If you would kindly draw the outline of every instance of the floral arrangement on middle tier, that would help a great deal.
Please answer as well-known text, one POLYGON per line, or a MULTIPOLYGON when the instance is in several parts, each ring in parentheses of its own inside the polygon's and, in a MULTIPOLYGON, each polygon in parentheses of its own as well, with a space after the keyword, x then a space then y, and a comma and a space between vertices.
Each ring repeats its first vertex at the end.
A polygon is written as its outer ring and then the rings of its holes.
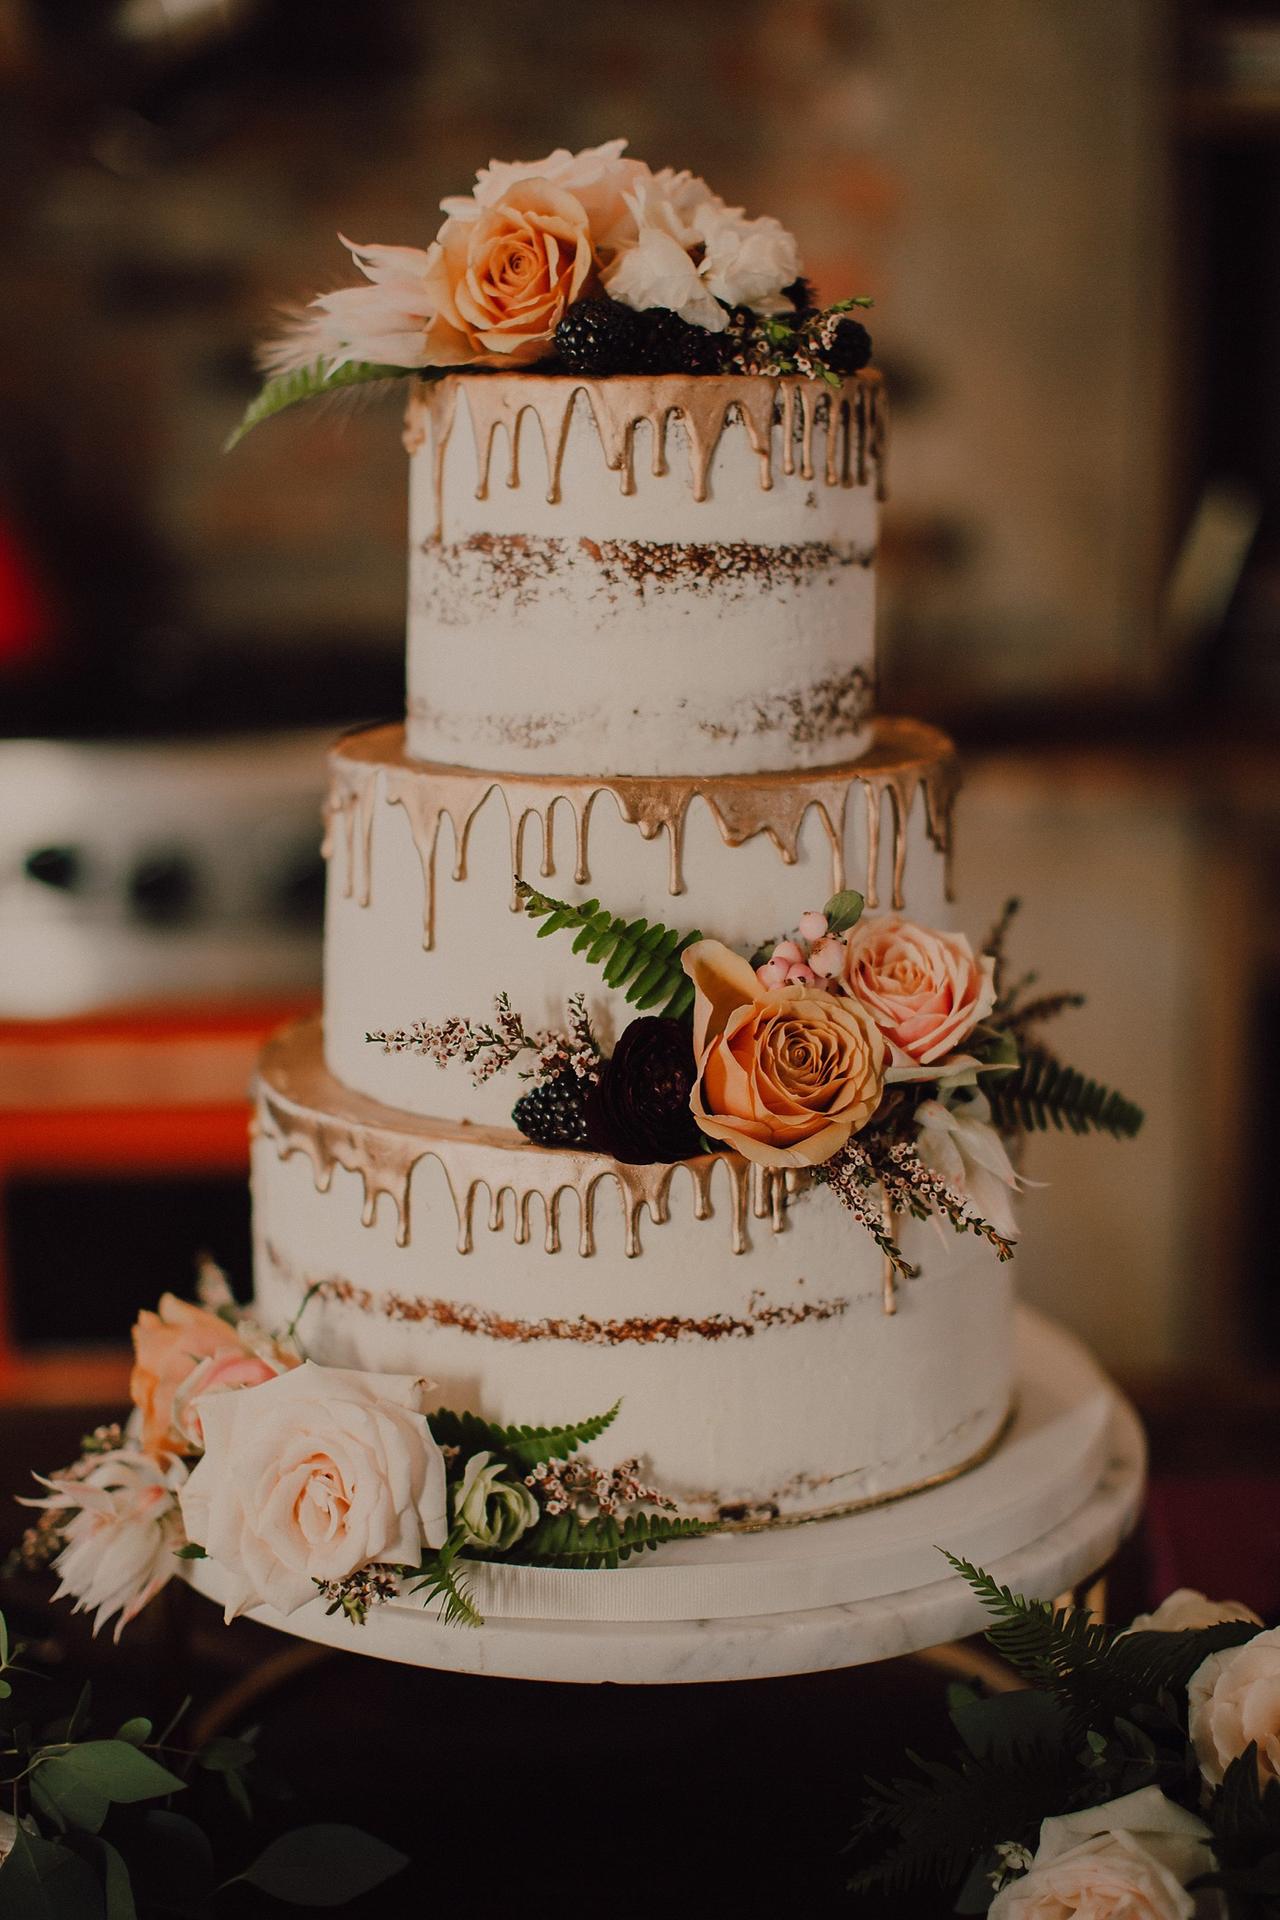
POLYGON ((1016 902, 1012 901, 978 954, 964 934, 920 926, 897 913, 863 915, 863 896, 847 889, 747 958, 716 939, 612 915, 595 900, 573 906, 518 882, 518 899, 543 936, 571 930, 574 945, 638 1011, 607 1057, 597 1042, 583 995, 569 997, 565 1029, 530 1031, 506 994, 498 995, 492 1021, 451 1018, 367 1033, 370 1044, 469 1065, 477 1085, 512 1067, 533 1083, 512 1108, 514 1125, 538 1146, 595 1151, 630 1165, 669 1162, 727 1149, 758 1165, 808 1177, 829 1190, 876 1242, 897 1275, 914 1277, 894 1234, 896 1217, 932 1218, 986 1239, 1005 1260, 1017 1230, 1010 1197, 1023 1183, 1010 1152, 1024 1132, 1049 1126, 1132 1137, 1144 1120, 1135 1104, 1057 1060, 1038 1039, 1043 1022, 1082 1001, 1078 993, 1033 993, 1035 976, 1008 980, 1004 948, 1016 902))

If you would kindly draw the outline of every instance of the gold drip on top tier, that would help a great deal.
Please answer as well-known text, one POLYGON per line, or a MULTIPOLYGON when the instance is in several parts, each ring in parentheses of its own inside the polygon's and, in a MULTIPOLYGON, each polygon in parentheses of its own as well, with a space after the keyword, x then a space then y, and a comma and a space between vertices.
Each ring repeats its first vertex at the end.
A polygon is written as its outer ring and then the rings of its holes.
POLYGON ((726 425, 740 419, 758 463, 762 490, 773 487, 775 426, 780 427, 782 471, 835 486, 863 485, 874 476, 878 498, 883 499, 887 408, 879 372, 869 368, 833 387, 803 376, 719 375, 614 376, 604 379, 522 373, 517 379, 453 375, 419 383, 408 402, 404 440, 411 455, 431 438, 437 515, 442 497, 444 459, 464 382, 475 445, 477 499, 488 497, 496 432, 504 427, 508 440, 507 487, 520 484, 520 420, 528 412, 537 420, 546 461, 548 502, 559 501, 563 463, 576 395, 586 394, 610 469, 619 472, 623 494, 635 492, 635 432, 645 422, 651 431, 651 470, 656 477, 667 474, 667 432, 672 417, 681 420, 688 445, 692 498, 706 500, 711 463, 726 425))
POLYGON ((386 802, 405 808, 424 875, 423 946, 433 946, 437 851, 442 822, 449 820, 454 837, 453 879, 466 878, 468 836, 475 817, 492 791, 500 792, 510 822, 512 875, 523 879, 527 826, 536 820, 541 838, 540 878, 555 875, 554 812, 558 801, 570 807, 575 825, 574 885, 590 883, 589 831, 592 808, 602 793, 612 795, 622 819, 649 841, 665 831, 669 846, 669 892, 684 892, 683 851, 686 818, 695 797, 704 800, 726 845, 734 848, 763 832, 787 865, 796 863, 799 831, 810 808, 815 810, 830 844, 832 894, 852 880, 862 888, 868 908, 877 908, 883 808, 887 794, 891 813, 892 851, 891 906, 902 908, 908 819, 918 796, 923 795, 928 836, 949 861, 954 797, 959 783, 955 752, 946 735, 918 721, 880 718, 873 723, 873 746, 856 760, 799 774, 789 771, 709 776, 592 776, 502 773, 411 760, 405 753, 403 728, 394 726, 349 735, 335 748, 330 761, 326 854, 340 833, 345 848, 344 892, 366 906, 370 901, 373 821, 380 773, 386 802), (850 797, 861 788, 868 822, 866 873, 846 874, 845 829, 850 797))

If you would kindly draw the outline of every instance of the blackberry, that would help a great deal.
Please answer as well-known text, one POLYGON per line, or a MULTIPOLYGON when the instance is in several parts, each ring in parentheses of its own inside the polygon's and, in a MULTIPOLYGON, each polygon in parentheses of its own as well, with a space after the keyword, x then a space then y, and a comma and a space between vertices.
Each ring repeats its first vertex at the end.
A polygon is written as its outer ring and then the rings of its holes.
POLYGON ((872 353, 872 342, 867 329, 857 320, 842 318, 837 325, 830 345, 825 354, 826 363, 835 372, 841 374, 854 374, 868 364, 872 353))
POLYGON ((708 374, 718 372, 722 364, 721 337, 686 321, 667 308, 651 308, 638 317, 643 321, 638 363, 640 370, 650 373, 675 373, 708 374))
POLYGON ((538 1084, 516 1102, 512 1112, 512 1120, 519 1130, 534 1143, 545 1146, 583 1146, 587 1144, 588 1132, 583 1082, 573 1073, 561 1073, 555 1079, 538 1084))
POLYGON ((596 376, 633 371, 638 363, 641 330, 639 316, 630 308, 605 296, 580 301, 568 309, 555 330, 554 341, 559 360, 572 372, 596 376))

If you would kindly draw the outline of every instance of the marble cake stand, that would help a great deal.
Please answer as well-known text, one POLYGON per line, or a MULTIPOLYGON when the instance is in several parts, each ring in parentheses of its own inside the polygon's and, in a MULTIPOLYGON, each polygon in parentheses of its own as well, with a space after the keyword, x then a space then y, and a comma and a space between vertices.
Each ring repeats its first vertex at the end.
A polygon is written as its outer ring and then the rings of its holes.
MULTIPOLYGON (((1145 1447, 1138 1418, 1077 1341, 1051 1323, 1023 1310, 1017 1329, 1017 1403, 1008 1431, 989 1459, 954 1481, 876 1509, 811 1525, 717 1535, 644 1555, 611 1573, 477 1566, 471 1590, 487 1624, 475 1631, 445 1626, 408 1595, 376 1609, 362 1629, 327 1614, 318 1600, 285 1617, 264 1606, 250 1617, 301 1639, 388 1660, 462 1673, 557 1682, 641 1684, 738 1681, 844 1668, 914 1652, 974 1633, 986 1624, 982 1607, 940 1556, 941 1546, 981 1564, 1016 1591, 1047 1599, 1071 1589, 1105 1565, 1137 1520, 1144 1485, 1145 1447)), ((221 1600, 221 1577, 212 1562, 194 1562, 187 1575, 199 1593, 221 1600)))

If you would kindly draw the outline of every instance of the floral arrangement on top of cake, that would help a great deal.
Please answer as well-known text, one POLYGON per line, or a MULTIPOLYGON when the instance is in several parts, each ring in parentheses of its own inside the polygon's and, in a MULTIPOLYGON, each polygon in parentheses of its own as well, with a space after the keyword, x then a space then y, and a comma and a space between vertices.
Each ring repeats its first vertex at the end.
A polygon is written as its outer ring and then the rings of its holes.
POLYGON ((986 1695, 967 1685, 948 1689, 957 1749, 945 1759, 906 1754, 911 1770, 869 1787, 852 1849, 857 1868, 849 1892, 922 1907, 926 1888, 935 1891, 939 1909, 1006 1920, 1064 1920, 1070 1915, 1140 1920, 1256 1920, 1280 1914, 1280 1630, 1269 1630, 1251 1609, 1182 1588, 1122 1631, 1078 1610, 1022 1598, 965 1560, 945 1555, 997 1620, 987 1639, 1017 1677, 1017 1689, 986 1695))
POLYGON ((366 280, 315 298, 261 354, 267 380, 228 445, 268 417, 307 398, 402 375, 432 376, 455 370, 535 368, 589 376, 684 373, 799 374, 835 385, 868 364, 872 342, 852 310, 872 304, 862 295, 819 309, 802 274, 796 239, 772 216, 747 217, 689 172, 652 168, 625 154, 626 140, 616 139, 574 154, 562 148, 534 162, 490 162, 468 194, 441 202, 446 217, 429 248, 343 241, 366 280))
POLYGON ((1006 1146, 1029 1129, 1060 1128, 1132 1137, 1144 1121, 1136 1105, 1058 1061, 1036 1038, 1042 1022, 1083 1001, 1077 993, 1032 994, 1035 976, 1007 980, 1004 944, 1017 901, 1010 902, 978 956, 965 935, 921 927, 897 913, 863 916, 863 895, 849 889, 803 917, 792 935, 762 945, 749 961, 716 939, 612 916, 593 899, 579 906, 553 899, 521 881, 516 892, 542 936, 572 930, 573 944, 638 1011, 607 1059, 595 1040, 582 995, 569 999, 567 1030, 530 1032, 503 994, 490 1024, 455 1018, 366 1034, 386 1050, 468 1063, 478 1084, 515 1064, 535 1085, 514 1104, 513 1122, 535 1144, 600 1152, 632 1165, 677 1160, 726 1148, 765 1168, 801 1170, 829 1189, 878 1244, 897 1275, 915 1277, 894 1238, 894 1216, 933 1217, 986 1239, 1005 1260, 1017 1231, 1009 1196, 1022 1184, 1006 1146))

